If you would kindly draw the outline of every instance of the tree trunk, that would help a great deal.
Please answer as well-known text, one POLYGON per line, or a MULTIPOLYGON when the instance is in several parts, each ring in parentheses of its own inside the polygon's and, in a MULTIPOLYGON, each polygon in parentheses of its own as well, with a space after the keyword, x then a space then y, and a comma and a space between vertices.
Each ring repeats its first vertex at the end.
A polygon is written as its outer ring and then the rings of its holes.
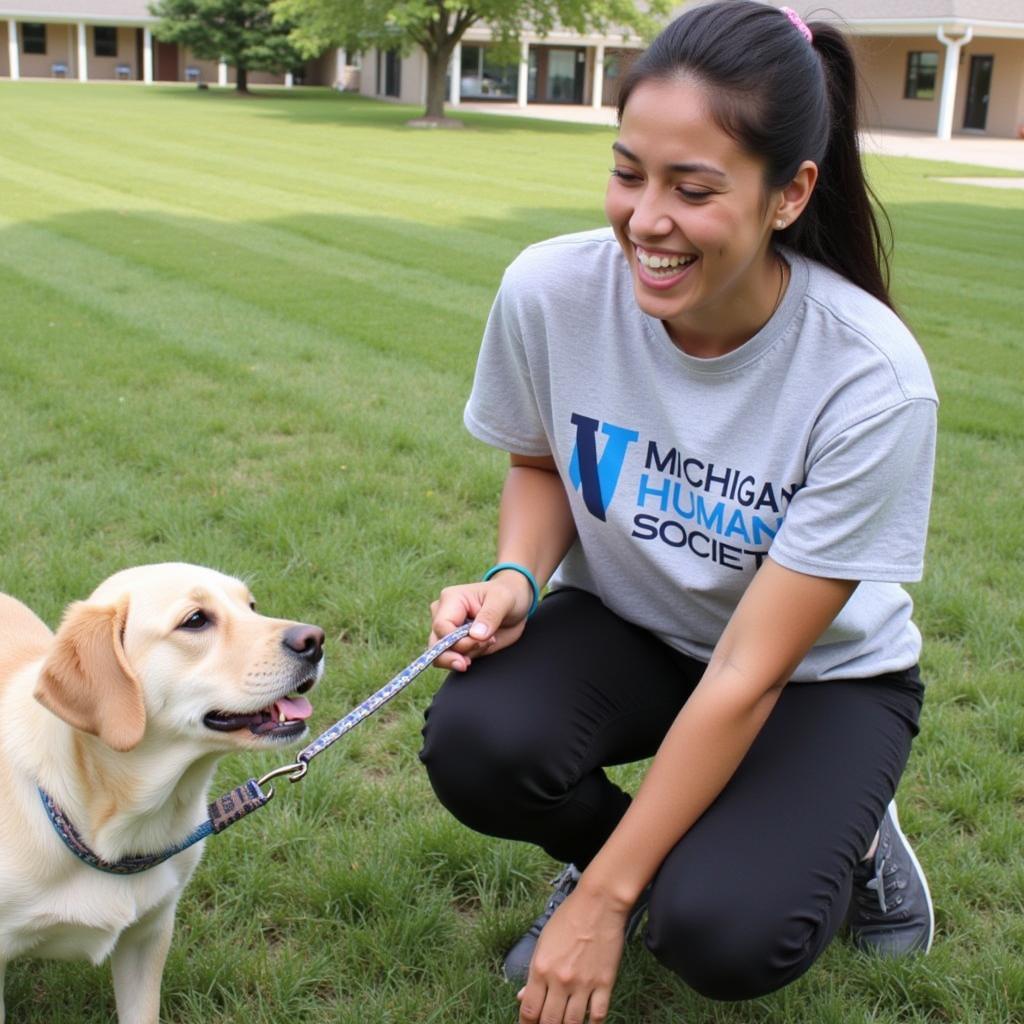
POLYGON ((247 74, 247 69, 238 65, 236 72, 236 91, 242 93, 248 93, 247 74))
POLYGON ((447 46, 437 51, 431 51, 427 53, 428 61, 426 107, 425 117, 430 118, 443 118, 446 95, 446 77, 448 65, 453 47, 447 46))

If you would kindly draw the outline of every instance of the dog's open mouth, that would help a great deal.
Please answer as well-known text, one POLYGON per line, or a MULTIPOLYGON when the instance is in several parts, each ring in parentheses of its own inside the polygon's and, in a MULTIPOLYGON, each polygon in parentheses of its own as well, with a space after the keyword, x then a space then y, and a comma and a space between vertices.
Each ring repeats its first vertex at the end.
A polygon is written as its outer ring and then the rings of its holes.
MULTIPOLYGON (((312 704, 304 696, 285 696, 274 701, 266 707, 256 712, 236 713, 219 710, 213 711, 204 716, 203 722, 208 728, 218 731, 230 732, 247 728, 253 735, 280 738, 288 738, 301 734, 306 728, 306 720, 313 714, 312 704)), ((300 693, 309 688, 306 683, 298 689, 300 693)))

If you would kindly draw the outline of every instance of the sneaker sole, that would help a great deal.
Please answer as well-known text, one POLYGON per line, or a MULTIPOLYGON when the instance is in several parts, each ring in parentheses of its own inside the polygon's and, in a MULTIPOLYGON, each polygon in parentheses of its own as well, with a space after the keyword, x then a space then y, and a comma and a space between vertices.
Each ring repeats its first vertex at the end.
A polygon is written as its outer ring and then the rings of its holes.
POLYGON ((923 886, 929 914, 929 927, 928 942, 922 954, 926 955, 931 951, 935 930, 934 907, 926 876, 915 854, 912 846, 900 827, 895 800, 888 805, 895 831, 902 841, 911 859, 923 886))

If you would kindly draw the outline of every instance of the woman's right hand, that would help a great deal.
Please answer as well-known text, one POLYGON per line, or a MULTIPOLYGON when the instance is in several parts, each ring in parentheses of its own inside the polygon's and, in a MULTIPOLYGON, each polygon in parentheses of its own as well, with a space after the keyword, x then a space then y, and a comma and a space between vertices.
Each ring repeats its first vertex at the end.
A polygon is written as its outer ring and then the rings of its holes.
POLYGON ((505 570, 495 574, 489 581, 451 586, 443 589, 438 600, 431 604, 431 624, 430 645, 471 619, 475 621, 469 635, 435 661, 434 666, 462 672, 468 669, 474 658, 495 652, 511 645, 521 637, 534 596, 529 581, 516 570, 505 570))

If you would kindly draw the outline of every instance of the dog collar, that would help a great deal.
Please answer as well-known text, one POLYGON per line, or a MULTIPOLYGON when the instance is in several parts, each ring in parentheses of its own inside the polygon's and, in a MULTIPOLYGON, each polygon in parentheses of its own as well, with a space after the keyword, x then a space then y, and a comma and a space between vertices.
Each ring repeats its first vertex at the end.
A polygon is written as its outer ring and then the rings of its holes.
POLYGON ((244 784, 209 805, 207 820, 199 824, 180 842, 158 853, 127 856, 115 862, 107 861, 91 850, 67 815, 41 787, 37 789, 50 823, 67 848, 82 862, 98 870, 119 875, 136 874, 156 866, 213 834, 219 832, 251 811, 263 805, 269 798, 260 788, 256 780, 250 779, 244 784))

